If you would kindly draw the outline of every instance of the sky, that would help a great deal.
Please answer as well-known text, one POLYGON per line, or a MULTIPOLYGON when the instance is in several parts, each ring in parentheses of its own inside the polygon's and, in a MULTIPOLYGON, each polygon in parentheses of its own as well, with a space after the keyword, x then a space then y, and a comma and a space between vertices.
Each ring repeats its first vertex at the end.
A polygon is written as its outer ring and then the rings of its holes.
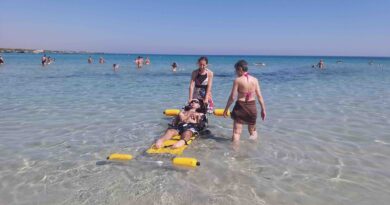
POLYGON ((164 0, 114 0, 110 1, 96 0, 0 0, 0 48, 22 48, 124 53, 174 54, 267 55, 372 56, 390 56, 390 0, 329 0, 325 1, 309 0, 164 0))

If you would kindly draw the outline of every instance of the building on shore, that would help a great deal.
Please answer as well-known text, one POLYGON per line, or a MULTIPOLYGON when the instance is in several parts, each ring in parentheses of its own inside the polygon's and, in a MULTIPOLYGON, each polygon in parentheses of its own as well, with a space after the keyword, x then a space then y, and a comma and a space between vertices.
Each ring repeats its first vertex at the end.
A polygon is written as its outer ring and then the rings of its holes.
POLYGON ((36 49, 38 50, 33 50, 32 53, 38 54, 39 53, 43 53, 45 51, 41 49, 36 49))

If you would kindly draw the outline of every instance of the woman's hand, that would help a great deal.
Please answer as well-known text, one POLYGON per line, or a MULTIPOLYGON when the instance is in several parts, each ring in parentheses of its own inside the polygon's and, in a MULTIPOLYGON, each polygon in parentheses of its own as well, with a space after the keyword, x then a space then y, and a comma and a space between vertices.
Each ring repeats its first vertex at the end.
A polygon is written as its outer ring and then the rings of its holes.
POLYGON ((266 112, 263 108, 261 111, 261 117, 263 121, 266 119, 266 112))
POLYGON ((206 96, 203 101, 203 102, 206 106, 209 102, 209 100, 207 96, 206 96))
POLYGON ((189 116, 190 119, 196 121, 196 117, 197 117, 195 113, 191 113, 189 116))
POLYGON ((227 118, 228 116, 228 109, 225 109, 223 113, 224 118, 227 118))

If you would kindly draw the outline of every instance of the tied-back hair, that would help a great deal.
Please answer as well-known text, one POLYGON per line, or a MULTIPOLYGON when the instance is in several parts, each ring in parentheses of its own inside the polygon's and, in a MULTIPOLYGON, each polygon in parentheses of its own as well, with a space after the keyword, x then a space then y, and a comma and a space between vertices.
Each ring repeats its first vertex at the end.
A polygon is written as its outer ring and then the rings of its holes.
POLYGON ((206 56, 202 56, 198 59, 198 63, 203 60, 207 61, 206 62, 207 65, 208 63, 208 58, 206 56))
POLYGON ((248 70, 248 63, 244 60, 240 60, 234 65, 236 66, 234 66, 236 70, 239 70, 239 68, 243 68, 241 69, 245 72, 249 71, 248 70))

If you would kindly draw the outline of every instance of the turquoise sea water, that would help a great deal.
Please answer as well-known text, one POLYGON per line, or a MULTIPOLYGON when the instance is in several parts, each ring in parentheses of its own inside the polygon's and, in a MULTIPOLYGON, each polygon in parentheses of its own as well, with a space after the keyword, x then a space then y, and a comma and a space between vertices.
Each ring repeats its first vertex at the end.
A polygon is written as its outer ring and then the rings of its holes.
POLYGON ((233 150, 230 143, 232 124, 230 119, 210 117, 210 133, 197 140, 185 151, 184 156, 197 158, 202 164, 196 169, 183 169, 170 166, 168 157, 149 157, 143 153, 166 128, 169 120, 161 114, 165 108, 180 108, 187 99, 191 71, 196 68, 197 56, 150 55, 152 64, 137 70, 133 62, 135 55, 103 55, 107 64, 98 64, 98 55, 93 56, 95 61, 91 66, 87 64, 88 55, 51 55, 57 62, 45 67, 40 66, 40 55, 26 54, 3 54, 6 64, 0 66, 0 204, 273 204, 387 204, 390 198, 390 58, 336 57, 323 57, 327 68, 322 72, 310 67, 319 61, 319 57, 231 56, 209 56, 210 69, 215 73, 213 92, 216 107, 224 108, 234 77, 234 63, 240 59, 245 59, 251 64, 249 72, 260 79, 268 116, 265 122, 258 121, 259 141, 255 143, 248 140, 248 134, 244 130, 239 150, 233 150), (162 166, 154 163, 135 161, 122 165, 114 164, 100 165, 100 161, 113 152, 131 153, 143 160, 161 160, 167 162, 162 166), (174 60, 179 64, 179 71, 171 73, 170 65, 174 60), (120 72, 113 73, 112 63, 120 64, 120 72), (265 67, 253 66, 259 62, 267 63, 265 67))

